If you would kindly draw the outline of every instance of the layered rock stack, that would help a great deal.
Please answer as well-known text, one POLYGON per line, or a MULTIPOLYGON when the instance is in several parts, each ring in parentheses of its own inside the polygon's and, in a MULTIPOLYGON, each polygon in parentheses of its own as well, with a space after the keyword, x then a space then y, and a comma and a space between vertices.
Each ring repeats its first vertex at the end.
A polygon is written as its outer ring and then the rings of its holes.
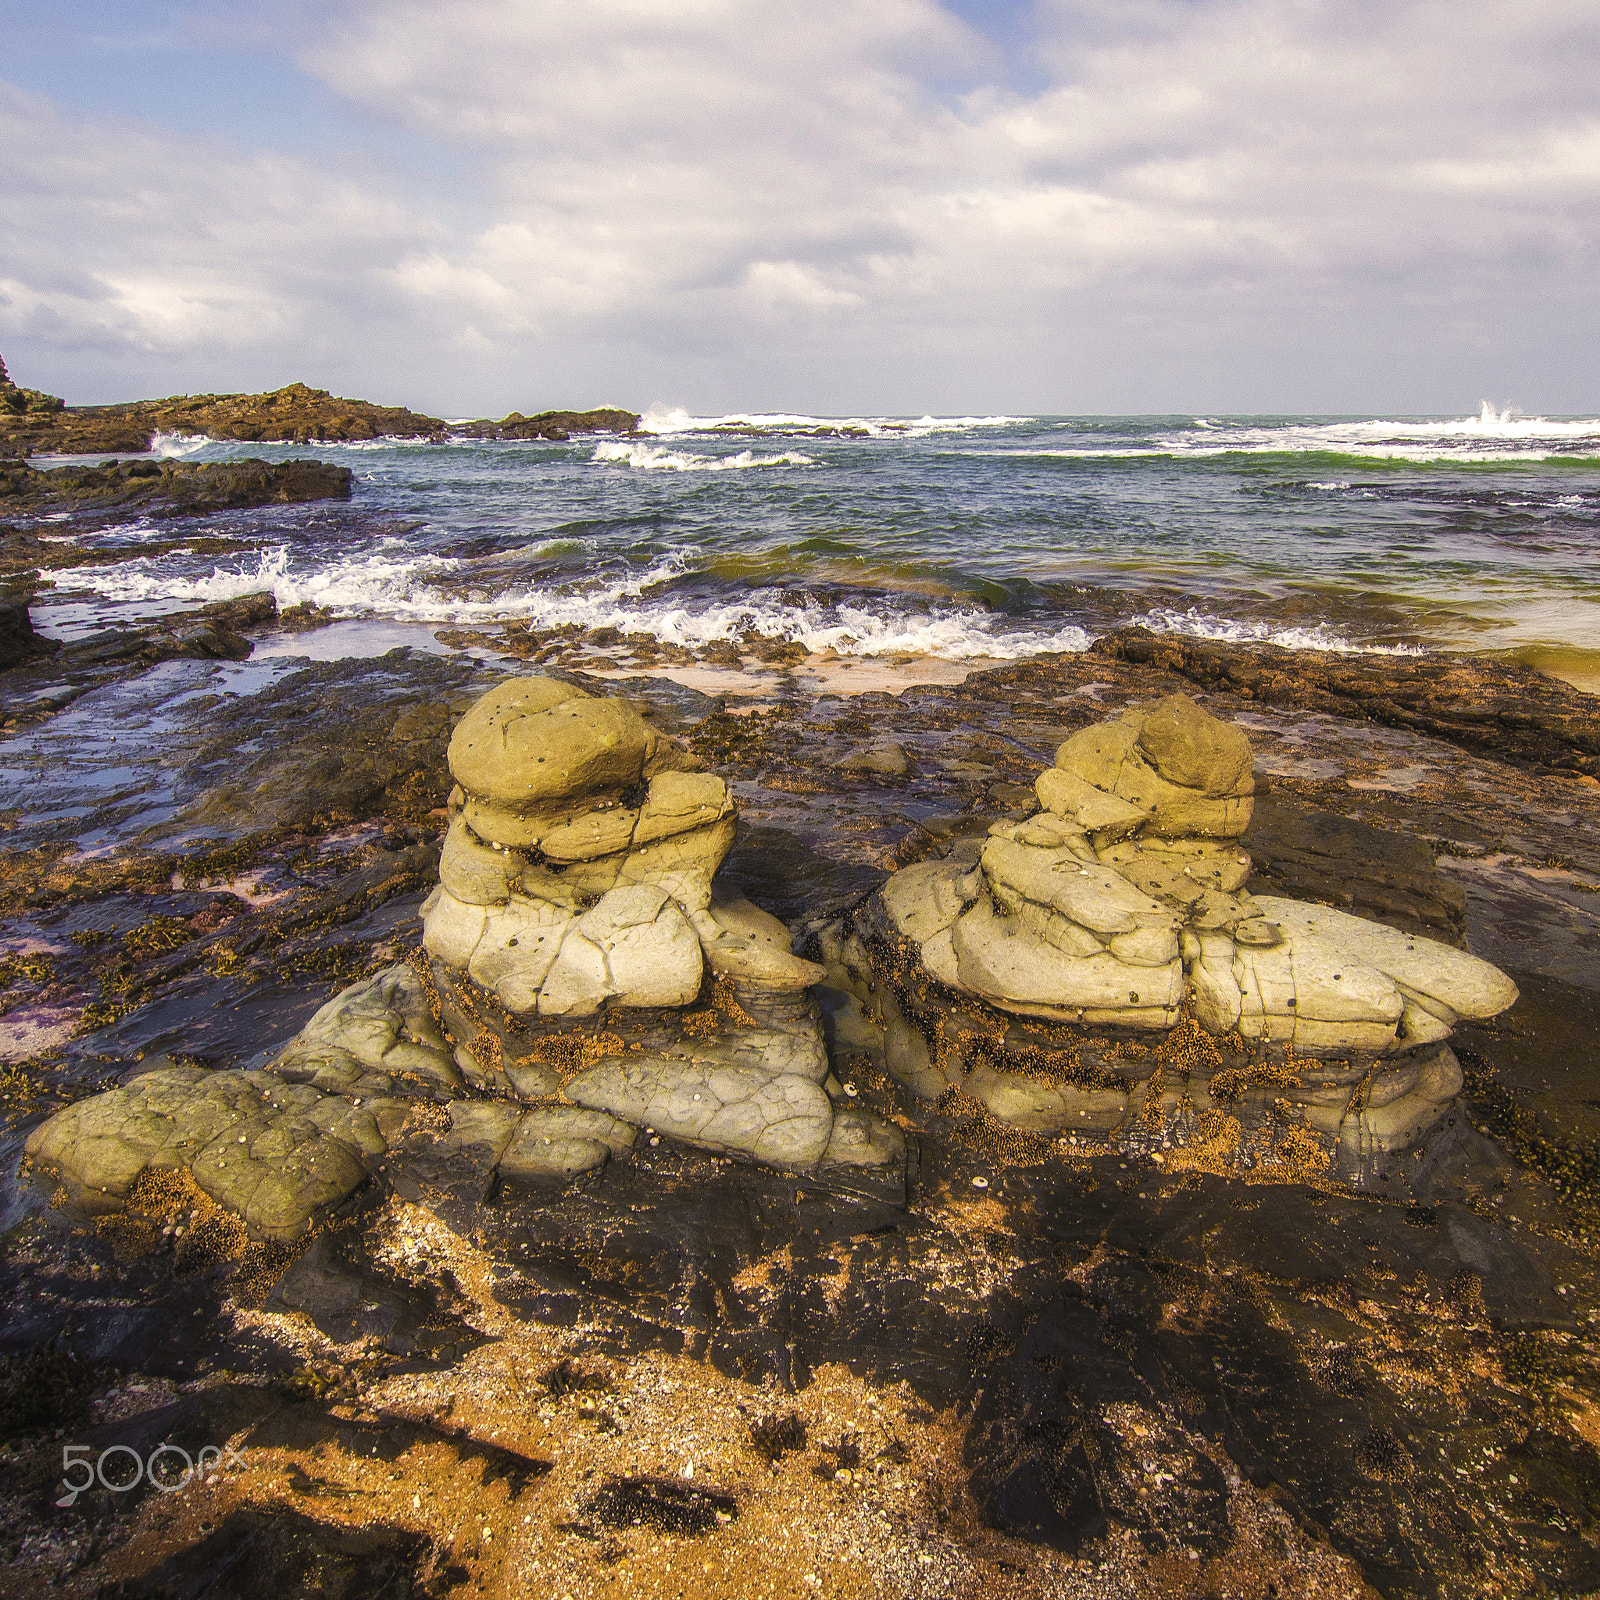
POLYGON ((1513 1003, 1517 989, 1502 972, 1462 951, 1326 907, 1244 892, 1252 860, 1240 842, 1252 816, 1254 783, 1248 738, 1179 695, 1074 734, 1035 783, 1039 809, 1023 821, 1002 821, 956 858, 905 868, 878 893, 855 934, 835 937, 827 949, 833 981, 879 1022, 888 1070, 929 1098, 957 1090, 1034 1133, 1105 1129, 1123 1122, 1140 1091, 1156 1080, 1151 1121, 1166 1113, 1238 1102, 1241 1084, 1272 1092, 1256 1098, 1296 1107, 1310 1126, 1340 1139, 1357 1159, 1410 1143, 1460 1088, 1460 1069, 1444 1043, 1458 1019, 1489 1017, 1513 1003), (1202 1064, 1210 1071, 1170 1071, 1139 1039, 1153 1035, 1185 1041, 1167 1067, 1202 1064))
POLYGON ((715 882, 736 830, 728 786, 651 727, 632 704, 537 676, 503 683, 471 707, 452 735, 450 818, 420 951, 331 999, 288 1046, 256 1069, 214 1072, 168 1063, 59 1113, 29 1139, 28 1160, 80 1214, 119 1210, 150 1173, 179 1169, 258 1238, 301 1238, 374 1178, 415 1197, 486 1196, 495 1181, 561 1183, 632 1151, 642 1129, 883 1197, 903 1193, 904 1139, 896 1127, 853 1104, 851 1077, 864 1056, 940 1110, 987 1118, 1010 1139, 1099 1135, 1209 1144, 1230 1161, 1246 1154, 1251 1127, 1268 1129, 1262 1160, 1329 1159, 1316 1140, 1332 1141, 1355 1170, 1417 1141, 1461 1087, 1460 1068, 1445 1042, 1459 1018, 1493 1016, 1517 997, 1505 974, 1462 951, 1323 906, 1247 893, 1253 769, 1246 736, 1179 696, 1074 734, 1036 783, 1038 807, 935 861, 902 869, 854 917, 819 930, 820 965, 795 956, 784 925, 715 882))
POLYGON ((454 733, 448 759, 459 786, 449 799, 453 818, 442 850, 440 891, 425 906, 425 948, 446 967, 464 971, 513 1013, 555 1017, 592 1017, 603 1005, 680 1008, 699 995, 707 971, 781 992, 804 990, 821 973, 791 954, 786 929, 739 898, 715 895, 712 880, 734 841, 734 803, 724 780, 699 770, 683 749, 657 735, 625 699, 595 699, 555 679, 533 678, 513 682, 481 699, 454 733))
POLYGON ((28 1161, 80 1215, 118 1211, 151 1171, 180 1169, 260 1239, 301 1238, 374 1177, 415 1195, 484 1194, 494 1181, 563 1182, 631 1151, 641 1129, 876 1192, 903 1190, 904 1140, 894 1127, 851 1105, 832 1078, 811 989, 822 969, 795 956, 784 925, 713 880, 735 837, 734 803, 725 783, 651 728, 628 700, 596 698, 557 680, 527 677, 483 695, 456 727, 448 754, 455 780, 438 887, 424 904, 423 950, 330 1000, 287 1047, 258 1069, 213 1072, 168 1063, 59 1113, 29 1139, 28 1161))

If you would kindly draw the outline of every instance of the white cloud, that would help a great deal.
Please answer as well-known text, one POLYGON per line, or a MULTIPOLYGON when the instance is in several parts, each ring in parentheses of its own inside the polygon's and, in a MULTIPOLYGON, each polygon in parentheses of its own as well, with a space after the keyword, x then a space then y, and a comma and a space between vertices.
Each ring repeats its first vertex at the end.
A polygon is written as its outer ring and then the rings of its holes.
POLYGON ((818 311, 862 305, 864 296, 851 290, 830 286, 818 270, 794 261, 776 262, 761 261, 751 264, 745 276, 745 285, 750 297, 757 305, 773 311, 791 310, 818 311))
POLYGON ((0 336, 161 354, 175 364, 229 352, 241 369, 309 351, 374 385, 413 375, 407 397, 452 409, 581 399, 583 393, 676 393, 706 409, 764 402, 836 408, 1354 405, 1445 402, 1441 383, 1566 395, 1588 381, 1574 353, 1574 313, 1590 318, 1600 173, 1600 18, 1585 0, 1142 0, 1041 0, 1036 88, 1007 87, 996 51, 931 0, 822 0, 802 9, 749 0, 451 0, 328 0, 282 13, 287 50, 354 109, 456 152, 478 223, 383 180, 363 181, 282 157, 76 123, 20 96, 1 100, 0 336), (749 393, 755 347, 765 390, 749 393))

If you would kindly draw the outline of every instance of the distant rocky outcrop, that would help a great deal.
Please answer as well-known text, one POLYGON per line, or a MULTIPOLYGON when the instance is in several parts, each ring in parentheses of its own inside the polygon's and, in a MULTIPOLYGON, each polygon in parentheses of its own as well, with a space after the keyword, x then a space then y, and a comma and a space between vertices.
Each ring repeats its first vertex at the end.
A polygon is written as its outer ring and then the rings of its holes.
POLYGON ((398 408, 338 397, 297 382, 271 393, 185 396, 101 406, 65 407, 8 414, 0 408, 0 450, 23 456, 36 453, 88 454, 149 451, 157 433, 200 435, 214 439, 258 443, 337 442, 392 437, 412 439, 444 438, 444 421, 398 408))
POLYGON ((612 433, 629 434, 637 430, 640 414, 616 408, 600 408, 587 411, 546 411, 528 418, 515 411, 498 421, 484 419, 464 424, 450 425, 451 436, 492 439, 540 439, 561 442, 576 434, 612 433))
POLYGON ((639 414, 616 408, 579 411, 560 410, 453 424, 409 409, 338 397, 300 382, 263 394, 208 394, 83 407, 66 407, 61 399, 13 385, 0 360, 0 455, 146 453, 159 433, 254 443, 337 443, 384 438, 442 440, 448 437, 563 440, 577 434, 633 432, 640 421, 639 414))
POLYGON ((0 357, 0 431, 11 425, 25 425, 47 422, 62 411, 64 404, 62 399, 36 390, 19 387, 10 378, 4 360, 0 357))

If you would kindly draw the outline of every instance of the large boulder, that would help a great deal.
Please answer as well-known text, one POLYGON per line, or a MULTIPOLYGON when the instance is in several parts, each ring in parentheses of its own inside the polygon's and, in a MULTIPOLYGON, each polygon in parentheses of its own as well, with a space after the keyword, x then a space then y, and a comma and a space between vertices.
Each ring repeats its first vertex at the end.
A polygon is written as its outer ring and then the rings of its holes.
POLYGON ((1204 1066, 1227 1103, 1248 1083, 1273 1087, 1279 1105, 1297 1106, 1311 1127, 1337 1134, 1356 1160, 1415 1141, 1459 1086, 1459 1071, 1444 1044, 1459 1019, 1491 1017, 1516 1000, 1516 986, 1492 965, 1440 942, 1328 907, 1247 892, 1253 862, 1238 840, 1250 818, 1254 785, 1248 738, 1179 695, 1073 734, 1035 786, 1043 810, 1026 820, 995 823, 979 853, 902 868, 873 896, 859 922, 866 941, 841 939, 827 969, 829 985, 851 999, 833 1007, 834 1026, 856 1039, 877 1019, 876 1053, 888 1075, 930 1100, 954 1090, 1028 1133, 1105 1130, 1125 1122, 1142 1095, 1147 1116, 1211 1105, 1210 1081, 1189 1081, 1204 1066))
POLYGON ((1211 716, 1184 695, 1174 695, 1150 707, 1136 708, 1120 718, 1081 730, 1059 746, 1055 766, 1069 781, 1046 774, 1036 787, 1041 805, 1079 823, 1087 832, 1109 838, 1136 832, 1151 836, 1237 838, 1250 823, 1255 783, 1248 740, 1242 731, 1211 716), (1128 814, 1130 809, 1143 817, 1136 825, 1128 814), (1106 796, 1124 804, 1110 807, 1106 796))
POLYGON ((118 1211, 125 1205, 139 1176, 149 1168, 187 1170, 210 1199, 241 1218, 253 1236, 285 1242, 301 1237, 367 1181, 366 1160, 384 1152, 406 1123, 409 1104, 395 1097, 347 1099, 261 1071, 210 1072, 175 1065, 142 1074, 127 1085, 70 1106, 46 1122, 28 1141, 25 1155, 39 1175, 62 1186, 68 1208, 90 1216, 118 1211))
POLYGON ((448 756, 457 787, 440 866, 441 891, 425 908, 425 944, 432 956, 468 973, 513 1012, 561 1016, 590 1015, 603 1005, 680 1006, 694 998, 705 974, 705 947, 716 946, 723 971, 735 946, 710 912, 713 877, 734 841, 733 800, 723 779, 694 769, 693 757, 649 727, 630 701, 596 698, 563 681, 533 676, 502 684, 481 697, 454 730, 448 756))

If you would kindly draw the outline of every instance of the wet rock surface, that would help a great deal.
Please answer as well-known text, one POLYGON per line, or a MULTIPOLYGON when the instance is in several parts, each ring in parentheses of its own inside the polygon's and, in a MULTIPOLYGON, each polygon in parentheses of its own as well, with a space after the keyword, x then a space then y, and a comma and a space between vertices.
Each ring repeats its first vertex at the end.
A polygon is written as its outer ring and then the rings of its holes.
MULTIPOLYGON (((345 1529, 372 1528, 371 1564, 430 1592, 615 1589, 743 1595, 799 1581, 881 1594, 1543 1594, 1595 1588, 1595 992, 1600 834, 1593 786, 1439 737, 1210 690, 1163 668, 1093 657, 1031 662, 900 695, 785 698, 746 711, 643 679, 613 682, 730 786, 739 827, 717 881, 783 917, 802 952, 908 866, 977 868, 991 827, 1035 820, 1033 781, 1071 734, 1181 689, 1248 736, 1255 752, 1249 893, 1311 902, 1455 944, 1512 972, 1521 994, 1510 1010, 1452 1034, 1466 1087, 1413 1147, 1349 1178, 1288 1163, 1265 1135, 1215 1171, 1178 1120, 1121 1119, 1117 1136, 1029 1134, 970 1097, 926 1100, 857 1045, 843 990, 823 1006, 834 1122, 858 1106, 904 1141, 900 1192, 851 1188, 839 1171, 782 1172, 685 1142, 655 1123, 577 1123, 526 1097, 605 1058, 647 1057, 657 1022, 640 1013, 630 1038, 602 1011, 545 1060, 517 1065, 571 1022, 481 1014, 475 1029, 503 1046, 448 1056, 461 1087, 392 1078, 412 1120, 302 1250, 251 1233, 194 1176, 169 1171, 100 1223, 70 1230, 13 1189, 0 1280, 15 1372, 49 1372, 88 1409, 71 1440, 233 1441, 246 1464, 187 1496, 94 1494, 60 1509, 60 1441, 20 1430, 4 1465, 14 1565, 70 1594, 182 1581, 244 1544, 270 1573, 338 1572, 345 1529), (839 766, 848 751, 891 738, 917 767, 907 776, 839 766), (247 1514, 294 1533, 294 1558, 248 1542, 247 1514), (765 1420, 790 1411, 801 1443, 770 1455, 765 1420), (1371 864, 1371 885, 1337 884, 1344 858, 1371 864)), ((165 760, 84 799, 18 807, 8 865, 7 1037, 100 995, 129 1009, 13 1077, 6 1102, 13 1152, 49 1110, 116 1075, 263 1068, 338 991, 413 952, 448 811, 450 708, 391 766, 386 728, 421 701, 471 704, 496 669, 413 656, 311 669, 158 729, 165 760), (254 822, 315 785, 316 760, 340 759, 345 708, 378 730, 336 821, 254 822), (178 813, 230 794, 199 823, 178 813), (280 738, 304 752, 275 767, 280 738)), ((173 661, 94 695, 205 693, 216 663, 173 661)), ((344 1089, 278 1080, 351 1105, 369 1062, 330 1062, 344 1089)), ((1270 1133, 1273 1084, 1241 1085, 1270 1133)), ((73 736, 68 709, 27 736, 73 736)), ((714 1043, 729 1020, 708 996, 704 1027, 714 1043)))
POLYGON ((294 460, 278 463, 248 459, 239 461, 199 463, 165 461, 109 462, 91 467, 64 466, 41 470, 22 464, 0 466, 0 511, 9 516, 42 517, 68 513, 80 518, 87 514, 139 514, 161 518, 179 518, 274 504, 300 504, 316 500, 349 498, 353 476, 350 469, 311 460, 294 460))
POLYGON ((1600 712, 1593 697, 1530 668, 1441 654, 1388 658, 1354 657, 1259 646, 1241 647, 1130 628, 1097 639, 1092 651, 1100 657, 1155 668, 1209 690, 1229 693, 1270 706, 1290 706, 1350 718, 1365 718, 1533 768, 1600 777, 1600 712))

